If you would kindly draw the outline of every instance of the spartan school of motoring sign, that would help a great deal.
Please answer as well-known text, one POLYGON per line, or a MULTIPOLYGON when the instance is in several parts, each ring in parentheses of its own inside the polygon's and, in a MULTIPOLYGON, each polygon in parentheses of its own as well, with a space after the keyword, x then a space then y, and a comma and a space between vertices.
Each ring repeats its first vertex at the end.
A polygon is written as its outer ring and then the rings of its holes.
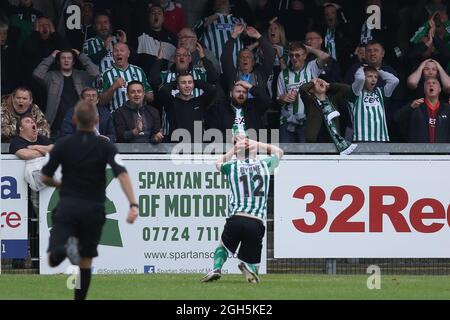
MULTIPOLYGON (((134 224, 127 224, 125 220, 129 208, 127 199, 121 190, 119 182, 113 178, 112 171, 107 169, 107 199, 105 205, 106 221, 98 250, 100 256, 94 259, 94 273, 101 274, 126 273, 205 273, 213 268, 213 255, 219 241, 228 213, 228 199, 229 189, 226 177, 216 170, 213 157, 208 163, 199 161, 178 163, 171 161, 170 155, 122 155, 123 161, 130 175, 135 193, 140 205, 140 215, 134 224)), ((40 194, 40 273, 47 274, 66 272, 70 265, 67 261, 57 268, 49 268, 46 260, 49 232, 51 225, 51 212, 57 204, 60 195, 52 188, 46 188, 40 194)), ((237 266, 239 262, 236 257, 229 257, 223 268, 222 273, 240 273, 237 266)), ((261 273, 266 273, 266 246, 264 242, 262 261, 260 268, 261 273)))
POLYGON ((278 172, 275 177, 274 250, 274 258, 450 258, 450 194, 449 190, 450 172, 450 156, 353 156, 347 157, 325 156, 287 156, 280 164, 278 172))
POLYGON ((28 257, 28 186, 24 179, 24 174, 25 162, 16 158, 14 155, 2 155, 1 160, 2 171, 1 172, 1 203, 0 226, 0 236, 1 244, 0 246, 1 258, 5 259, 24 258, 28 257))

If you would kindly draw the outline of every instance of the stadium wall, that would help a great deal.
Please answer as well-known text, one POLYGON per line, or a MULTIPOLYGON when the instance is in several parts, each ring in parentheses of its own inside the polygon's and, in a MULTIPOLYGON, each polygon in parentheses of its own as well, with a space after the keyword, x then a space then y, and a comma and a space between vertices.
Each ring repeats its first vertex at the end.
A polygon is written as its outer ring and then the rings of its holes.
MULTIPOLYGON (((443 254, 426 256, 425 254, 411 258, 415 255, 406 256, 383 254, 378 255, 340 256, 336 255, 330 256, 323 255, 307 256, 277 256, 274 250, 275 237, 273 231, 277 222, 274 218, 274 196, 273 187, 269 198, 269 206, 267 231, 267 273, 325 273, 350 274, 365 273, 368 266, 375 264, 380 266, 384 273, 405 274, 450 274, 450 255, 443 254)), ((428 170, 425 165, 434 160, 444 161, 441 174, 434 172, 429 181, 438 181, 437 189, 441 183, 444 188, 448 179, 444 177, 449 174, 450 170, 442 170, 449 167, 450 145, 444 144, 439 145, 391 144, 361 144, 356 156, 347 158, 358 158, 373 159, 380 156, 397 155, 389 160, 393 164, 406 159, 420 159, 425 160, 424 165, 419 165, 413 173, 422 172, 421 176, 426 177, 428 170)), ((332 144, 300 144, 298 145, 281 145, 287 154, 286 161, 299 161, 324 160, 339 163, 339 159, 346 159, 335 156, 336 152, 332 144)), ((167 155, 181 146, 169 144, 151 145, 119 144, 118 148, 125 158, 134 159, 141 157, 146 158, 145 154, 153 158, 159 158, 168 160, 167 155)), ((199 145, 186 145, 184 149, 185 153, 200 154, 205 146, 199 145)), ((417 192, 427 189, 427 194, 433 195, 433 186, 427 186, 417 181, 417 192)), ((139 267, 138 273, 156 271, 154 265, 143 265, 139 267)), ((443 203, 448 215, 448 197, 444 194, 436 197, 443 203)), ((335 175, 328 179, 321 177, 316 184, 337 180, 335 175)), ((11 172, 5 165, 5 161, 2 161, 2 178, 6 172, 11 172)), ((30 238, 30 248, 37 245, 37 234, 34 239, 30 238)), ((443 240, 435 239, 436 248, 443 245, 443 240)), ((2 154, 7 153, 8 145, 2 143, 2 154)), ((395 239, 387 239, 385 246, 395 243, 395 239)), ((217 222, 217 227, 221 227, 224 217, 220 217, 217 222)), ((298 238, 297 247, 301 247, 303 241, 298 238)), ((134 272, 136 268, 123 268, 122 271, 126 269, 134 272)), ((327 164, 324 168, 332 168, 333 164, 327 164)), ((3 271, 8 272, 8 266, 4 265, 3 271)), ((361 190, 368 187, 362 182, 361 190)), ((448 223, 445 236, 448 240, 448 223)), ((359 221, 361 217, 357 215, 354 220, 359 221)), ((221 146, 217 146, 217 151, 221 152, 221 146)), ((284 212, 280 215, 278 211, 276 217, 281 217, 284 212)), ((169 267, 164 270, 177 270, 169 267)), ((414 177, 410 183, 414 184, 414 177)), ((142 235, 142 228, 138 234, 142 235)), ((429 221, 430 225, 435 221, 429 221)), ((303 167, 300 162, 299 168, 303 167)), ((302 176, 300 171, 298 176, 302 176)), ((33 234, 32 229, 29 234, 33 234)), ((426 248, 422 249, 426 253, 426 248)), ((192 224, 193 228, 196 222, 192 224)))

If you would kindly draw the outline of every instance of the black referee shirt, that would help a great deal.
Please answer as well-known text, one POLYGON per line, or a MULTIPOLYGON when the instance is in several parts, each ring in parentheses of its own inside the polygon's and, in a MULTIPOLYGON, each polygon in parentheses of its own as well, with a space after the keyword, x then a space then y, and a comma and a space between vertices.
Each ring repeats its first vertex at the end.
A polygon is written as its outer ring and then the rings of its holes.
POLYGON ((103 203, 105 201, 106 177, 105 172, 107 164, 110 164, 116 177, 121 173, 127 171, 120 159, 117 148, 111 143, 100 137, 96 136, 94 132, 82 132, 78 131, 76 134, 67 136, 58 140, 50 153, 50 158, 48 163, 43 167, 42 173, 47 176, 52 177, 60 164, 62 167, 62 183, 60 191, 61 197, 69 197, 85 199, 103 203))

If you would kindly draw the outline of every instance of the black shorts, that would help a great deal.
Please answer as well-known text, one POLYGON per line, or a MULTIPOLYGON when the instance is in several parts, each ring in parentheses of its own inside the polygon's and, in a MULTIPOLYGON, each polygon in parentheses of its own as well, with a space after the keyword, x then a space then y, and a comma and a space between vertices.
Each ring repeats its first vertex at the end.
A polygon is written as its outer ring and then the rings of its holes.
POLYGON ((98 256, 97 247, 100 240, 103 226, 106 220, 104 204, 87 200, 72 198, 61 198, 56 208, 52 213, 53 226, 50 232, 50 238, 48 252, 54 251, 52 249, 65 245, 70 236, 78 237, 80 249, 80 256, 89 258, 98 256))
POLYGON ((265 232, 265 227, 262 221, 255 219, 242 216, 234 216, 227 218, 221 239, 224 246, 234 254, 240 244, 238 255, 238 258, 242 261, 252 264, 258 264, 261 260, 262 242, 265 232))

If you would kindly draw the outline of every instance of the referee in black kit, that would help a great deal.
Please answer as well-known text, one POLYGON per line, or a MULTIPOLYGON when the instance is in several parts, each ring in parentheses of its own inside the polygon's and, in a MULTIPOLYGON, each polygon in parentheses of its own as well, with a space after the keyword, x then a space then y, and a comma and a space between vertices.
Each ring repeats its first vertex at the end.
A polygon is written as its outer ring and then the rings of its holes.
POLYGON ((106 165, 110 164, 115 175, 118 179, 125 194, 130 204, 127 220, 128 223, 133 223, 138 215, 138 209, 129 176, 114 145, 95 133, 96 124, 99 120, 97 111, 94 105, 87 101, 81 101, 75 106, 74 119, 77 125, 77 133, 58 140, 50 153, 49 162, 42 168, 42 180, 46 184, 60 189, 60 201, 52 214, 53 226, 51 231, 48 252, 48 259, 50 267, 57 267, 67 256, 71 263, 80 267, 79 289, 75 289, 75 300, 85 300, 90 283, 92 259, 98 255, 97 248, 105 219, 105 211, 104 207, 106 188, 106 165), (53 179, 53 175, 60 164, 62 168, 62 182, 53 179))

